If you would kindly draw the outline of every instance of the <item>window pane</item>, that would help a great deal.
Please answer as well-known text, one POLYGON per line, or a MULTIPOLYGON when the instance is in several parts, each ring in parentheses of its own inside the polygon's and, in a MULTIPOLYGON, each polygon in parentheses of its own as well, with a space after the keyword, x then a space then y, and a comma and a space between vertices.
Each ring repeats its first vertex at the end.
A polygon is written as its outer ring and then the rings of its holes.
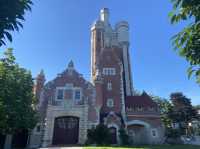
POLYGON ((80 100, 81 99, 80 94, 80 90, 75 90, 75 100, 80 100))
POLYGON ((63 89, 58 89, 57 92, 57 99, 63 99, 63 89))

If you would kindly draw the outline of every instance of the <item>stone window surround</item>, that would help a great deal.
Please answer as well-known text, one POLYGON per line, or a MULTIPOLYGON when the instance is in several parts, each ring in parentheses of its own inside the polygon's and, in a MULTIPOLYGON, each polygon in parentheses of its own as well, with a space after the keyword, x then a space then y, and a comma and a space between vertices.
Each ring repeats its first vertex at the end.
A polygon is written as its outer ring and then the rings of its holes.
POLYGON ((106 107, 111 107, 109 108, 114 107, 114 100, 112 98, 108 98, 107 101, 106 105, 108 106, 106 107))
POLYGON ((42 147, 47 147, 52 145, 53 135, 54 128, 54 124, 55 118, 60 117, 67 116, 71 116, 78 117, 79 119, 79 129, 78 144, 84 144, 87 138, 87 123, 86 123, 88 120, 87 115, 88 111, 88 107, 86 106, 75 108, 70 108, 66 110, 67 109, 61 109, 58 107, 52 106, 48 106, 47 113, 46 123, 45 130, 43 138, 44 141, 43 142, 42 147))
POLYGON ((72 98, 73 99, 69 99, 75 101, 75 92, 76 90, 80 90, 80 97, 81 97, 79 101, 81 101, 83 93, 82 92, 82 88, 80 87, 73 87, 73 84, 66 84, 66 86, 60 87, 56 87, 55 100, 56 101, 63 101, 65 98, 64 95, 62 96, 64 97, 63 99, 57 99, 58 90, 60 89, 64 90, 63 93, 64 94, 65 94, 65 92, 64 91, 68 89, 71 89, 72 91, 72 95, 73 93, 72 98))

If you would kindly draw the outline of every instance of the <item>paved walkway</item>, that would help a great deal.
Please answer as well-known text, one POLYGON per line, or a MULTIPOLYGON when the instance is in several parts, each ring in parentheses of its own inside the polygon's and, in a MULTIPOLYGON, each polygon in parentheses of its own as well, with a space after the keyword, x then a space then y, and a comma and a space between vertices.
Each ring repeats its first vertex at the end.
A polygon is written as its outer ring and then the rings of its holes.
POLYGON ((49 147, 47 148, 38 148, 41 149, 83 149, 83 147, 49 147))

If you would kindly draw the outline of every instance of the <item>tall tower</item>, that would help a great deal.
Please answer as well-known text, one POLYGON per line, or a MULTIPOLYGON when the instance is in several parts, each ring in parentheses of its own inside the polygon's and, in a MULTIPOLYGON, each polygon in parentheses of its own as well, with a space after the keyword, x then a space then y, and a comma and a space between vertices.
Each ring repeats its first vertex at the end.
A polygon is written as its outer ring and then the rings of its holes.
MULTIPOLYGON (((133 85, 131 73, 131 67, 129 51, 129 44, 130 46, 129 37, 129 27, 128 22, 124 21, 119 22, 116 24, 114 29, 113 30, 109 22, 109 9, 107 8, 103 8, 100 12, 100 16, 98 20, 94 22, 94 23, 91 28, 91 78, 93 82, 95 75, 97 69, 99 69, 99 55, 102 50, 109 47, 109 48, 116 47, 121 49, 120 53, 118 50, 118 55, 120 55, 119 57, 122 62, 123 66, 123 78, 124 82, 125 94, 126 96, 130 96, 134 94, 133 91, 133 85)), ((116 52, 117 54, 117 49, 116 52)))
POLYGON ((100 12, 99 20, 95 21, 91 28, 91 80, 95 86, 95 79, 98 73, 101 78, 102 82, 102 97, 101 101, 103 101, 102 108, 103 112, 109 112, 122 113, 123 109, 125 96, 131 96, 133 89, 132 84, 131 71, 129 53, 129 26, 127 22, 123 21, 117 23, 114 29, 112 27, 109 22, 109 12, 108 8, 103 8, 100 12))

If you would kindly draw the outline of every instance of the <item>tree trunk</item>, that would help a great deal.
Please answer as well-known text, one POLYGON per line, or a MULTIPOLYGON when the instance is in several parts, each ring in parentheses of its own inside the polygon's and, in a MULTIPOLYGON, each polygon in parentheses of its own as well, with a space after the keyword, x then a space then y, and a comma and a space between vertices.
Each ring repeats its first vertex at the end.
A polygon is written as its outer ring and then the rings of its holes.
POLYGON ((12 149, 12 134, 7 134, 6 137, 4 147, 4 149, 12 149))

